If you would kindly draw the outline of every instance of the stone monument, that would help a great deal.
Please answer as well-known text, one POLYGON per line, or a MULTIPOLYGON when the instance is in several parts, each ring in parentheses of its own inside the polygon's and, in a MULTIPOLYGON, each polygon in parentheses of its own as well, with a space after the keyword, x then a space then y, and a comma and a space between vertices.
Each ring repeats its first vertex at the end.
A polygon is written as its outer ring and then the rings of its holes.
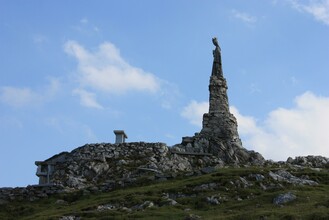
POLYGON ((181 152, 202 153, 208 153, 218 157, 225 163, 231 163, 238 164, 258 161, 259 162, 264 161, 264 158, 258 153, 246 150, 243 146, 238 134, 236 117, 230 113, 227 92, 227 83, 223 73, 221 57, 221 50, 216 37, 212 39, 215 48, 213 51, 213 59, 212 72, 210 77, 209 90, 209 112, 203 115, 203 121, 201 133, 197 133, 192 137, 183 137, 183 142, 179 145, 175 145, 174 149, 181 152))

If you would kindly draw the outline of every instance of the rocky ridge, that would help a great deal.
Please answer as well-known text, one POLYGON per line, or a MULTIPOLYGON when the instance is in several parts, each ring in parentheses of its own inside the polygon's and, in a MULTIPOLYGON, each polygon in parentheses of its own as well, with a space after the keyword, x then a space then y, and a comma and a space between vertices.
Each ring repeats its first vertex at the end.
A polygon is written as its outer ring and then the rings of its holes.
MULTIPOLYGON (((116 148, 113 144, 89 144, 76 149, 69 153, 64 151, 61 155, 66 159, 56 164, 56 170, 53 176, 54 183, 49 185, 37 185, 13 188, 9 187, 0 188, 0 205, 15 200, 27 200, 32 201, 48 197, 55 194, 70 193, 78 190, 82 190, 86 193, 105 192, 128 186, 150 184, 153 182, 168 181, 177 177, 188 176, 197 176, 217 172, 222 169, 226 169, 230 167, 212 156, 190 155, 185 154, 181 155, 174 153, 164 144, 158 143, 151 144, 150 143, 133 143, 119 144, 120 148, 116 148), (145 151, 141 150, 138 146, 142 146, 145 151), (112 149, 122 149, 120 151, 112 149)), ((308 156, 306 157, 297 157, 294 159, 289 158, 286 162, 279 162, 267 161, 258 169, 265 168, 271 170, 266 173, 254 173, 247 175, 242 175, 237 179, 233 179, 230 183, 235 189, 252 187, 255 181, 262 190, 284 189, 283 184, 288 184, 296 186, 317 186, 319 182, 306 176, 295 176, 290 171, 299 172, 308 169, 318 172, 329 169, 329 158, 318 156, 308 156), (302 165, 290 163, 294 161, 301 161, 301 158, 307 158, 308 162, 302 165)), ((192 187, 191 192, 196 193, 207 192, 224 187, 220 184, 215 182, 209 182, 192 187)), ((171 195, 167 202, 174 203, 176 202, 171 200, 185 195, 171 195)), ((215 198, 222 201, 216 197, 208 197, 209 203, 216 203, 215 198)), ((255 164, 248 163, 240 166, 243 167, 255 167, 255 164)), ((234 165, 235 169, 240 169, 238 165, 234 165)))
MULTIPOLYGON (((183 173, 174 180, 162 181, 151 181, 147 178, 138 186, 128 187, 124 190, 112 190, 102 193, 102 185, 96 185, 72 192, 52 196, 48 199, 30 202, 24 201, 4 204, 0 205, 0 215, 12 217, 7 219, 17 219, 21 216, 37 219, 84 219, 119 218, 133 218, 151 216, 168 216, 172 211, 176 219, 184 219, 183 216, 198 215, 201 219, 217 219, 220 215, 224 220, 235 215, 235 219, 243 219, 247 215, 252 215, 254 219, 265 219, 260 216, 277 219, 281 219, 288 214, 298 219, 306 215, 313 216, 305 219, 326 219, 328 215, 327 209, 329 204, 328 189, 328 173, 326 168, 322 168, 318 171, 309 167, 296 166, 286 163, 273 163, 269 161, 263 166, 252 166, 230 167, 226 166, 218 169, 207 169, 208 174, 195 173, 191 176, 187 173, 183 173), (45 214, 43 203, 48 204, 48 209, 53 209, 41 217, 40 212, 45 214), (211 218, 209 212, 214 212, 211 218), (8 212, 15 209, 15 213, 8 212)), ((45 191, 42 198, 49 196, 45 191)))

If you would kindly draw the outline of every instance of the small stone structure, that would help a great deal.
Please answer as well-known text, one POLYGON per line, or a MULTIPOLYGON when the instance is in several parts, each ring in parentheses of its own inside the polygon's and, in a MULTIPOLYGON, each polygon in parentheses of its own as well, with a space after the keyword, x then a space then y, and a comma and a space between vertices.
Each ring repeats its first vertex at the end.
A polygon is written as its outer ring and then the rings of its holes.
POLYGON ((50 181, 50 177, 52 173, 52 164, 45 161, 36 161, 35 164, 36 165, 38 166, 36 174, 39 178, 39 185, 48 184, 50 181))
POLYGON ((55 155, 52 157, 44 161, 37 161, 36 160, 35 165, 37 165, 37 170, 36 174, 39 178, 39 185, 47 185, 52 183, 51 178, 52 175, 54 171, 54 166, 58 163, 60 163, 66 160, 66 155, 67 157, 68 152, 62 152, 62 153, 55 155))
POLYGON ((114 130, 115 138, 115 144, 125 143, 125 139, 126 139, 129 137, 125 134, 124 130, 114 130))

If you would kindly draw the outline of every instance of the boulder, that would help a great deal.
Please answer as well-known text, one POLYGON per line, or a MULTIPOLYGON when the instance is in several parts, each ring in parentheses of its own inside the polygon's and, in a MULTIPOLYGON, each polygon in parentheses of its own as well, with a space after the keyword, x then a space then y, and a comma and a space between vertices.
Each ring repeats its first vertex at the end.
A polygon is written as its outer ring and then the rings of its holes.
POLYGON ((306 179, 300 178, 297 177, 291 174, 287 171, 283 170, 278 170, 278 171, 274 173, 275 172, 270 171, 269 174, 270 177, 277 181, 281 182, 285 182, 296 185, 318 185, 318 183, 314 181, 306 179))
POLYGON ((281 194, 274 198, 273 200, 273 204, 278 205, 280 205, 285 204, 294 200, 297 198, 293 193, 289 192, 287 193, 281 194))
POLYGON ((286 162, 289 164, 311 167, 316 168, 328 168, 329 166, 329 158, 321 156, 314 156, 311 155, 307 156, 299 156, 294 158, 296 159, 292 159, 291 157, 288 158, 286 162))

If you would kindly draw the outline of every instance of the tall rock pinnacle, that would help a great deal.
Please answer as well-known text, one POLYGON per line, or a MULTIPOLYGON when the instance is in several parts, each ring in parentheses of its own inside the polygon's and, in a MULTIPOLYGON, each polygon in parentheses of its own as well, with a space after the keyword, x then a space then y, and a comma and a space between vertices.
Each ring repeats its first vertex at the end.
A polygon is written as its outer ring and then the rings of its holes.
POLYGON ((183 137, 183 142, 179 145, 175 146, 177 150, 192 152, 209 153, 219 158, 225 163, 245 164, 248 163, 261 163, 265 160, 260 154, 255 152, 246 150, 242 145, 237 128, 237 121, 233 114, 230 113, 227 92, 227 83, 223 73, 221 55, 221 49, 215 36, 212 40, 215 47, 213 51, 213 62, 209 85, 209 112, 203 115, 202 129, 200 133, 196 133, 194 137, 183 137))

